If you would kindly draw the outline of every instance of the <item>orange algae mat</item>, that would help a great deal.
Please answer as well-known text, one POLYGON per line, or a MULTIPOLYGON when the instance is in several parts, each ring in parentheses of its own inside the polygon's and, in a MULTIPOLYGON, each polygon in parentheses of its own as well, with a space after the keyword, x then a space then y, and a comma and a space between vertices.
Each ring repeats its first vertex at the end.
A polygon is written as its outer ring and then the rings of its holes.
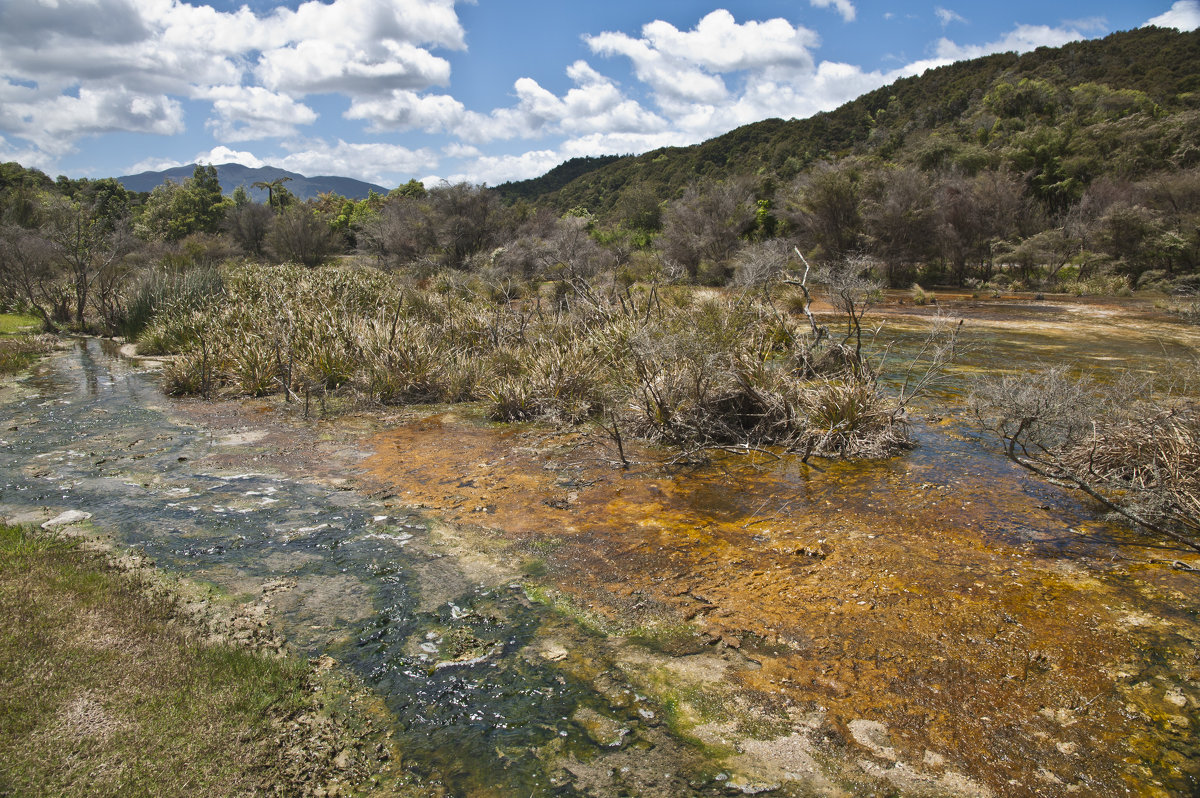
POLYGON ((1182 794, 1197 788, 1195 732, 1200 695, 1200 577, 1171 564, 1186 555, 1134 546, 1063 493, 1028 480, 947 429, 927 429, 924 447, 886 462, 809 465, 728 456, 702 468, 665 466, 665 454, 634 446, 635 468, 622 472, 606 442, 575 433, 486 425, 448 415, 415 420, 373 437, 364 467, 371 486, 405 504, 423 508, 536 566, 537 580, 611 633, 645 640, 668 656, 734 649, 749 666, 728 671, 728 687, 752 706, 789 713, 817 713, 815 736, 871 774, 892 780, 905 792, 1018 795, 1182 794))

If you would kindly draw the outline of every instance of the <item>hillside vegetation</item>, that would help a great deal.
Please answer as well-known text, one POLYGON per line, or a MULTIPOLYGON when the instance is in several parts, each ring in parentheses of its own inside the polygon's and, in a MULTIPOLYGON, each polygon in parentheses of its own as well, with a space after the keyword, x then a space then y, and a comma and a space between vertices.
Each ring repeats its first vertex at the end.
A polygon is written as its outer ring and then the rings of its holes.
POLYGON ((1007 166, 1024 173, 1029 165, 1029 144, 1046 145, 1036 133, 1062 129, 1056 152, 1043 151, 1042 157, 1080 159, 1079 176, 1088 180, 1103 176, 1132 179, 1169 166, 1193 165, 1197 158, 1192 111, 1200 106, 1200 32, 1181 34, 1172 30, 1145 28, 1096 40, 1074 42, 1059 48, 1041 48, 1026 54, 1003 53, 943 66, 868 93, 832 111, 800 120, 774 119, 747 125, 693 147, 665 148, 606 164, 593 160, 585 173, 559 187, 542 178, 499 186, 496 190, 504 199, 549 202, 563 211, 582 206, 603 217, 617 210, 625 193, 647 187, 661 199, 675 199, 698 177, 723 180, 745 175, 788 180, 819 162, 861 155, 924 169, 953 166, 970 173, 1007 166), (1131 131, 1115 122, 1130 116, 1159 121, 1149 129, 1131 131), (1182 112, 1186 115, 1171 125, 1161 122, 1182 112))

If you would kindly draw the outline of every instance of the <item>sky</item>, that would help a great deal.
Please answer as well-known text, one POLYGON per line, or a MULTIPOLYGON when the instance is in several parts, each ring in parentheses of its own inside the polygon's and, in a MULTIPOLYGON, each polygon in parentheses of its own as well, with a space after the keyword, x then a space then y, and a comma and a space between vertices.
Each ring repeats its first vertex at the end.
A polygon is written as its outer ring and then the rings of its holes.
POLYGON ((0 0, 0 159, 74 177, 117 176, 199 162, 279 166, 305 175, 346 175, 392 188, 410 179, 493 184, 536 177, 571 157, 645 152, 659 147, 694 144, 763 118, 807 118, 898 79, 950 62, 1002 51, 1021 52, 1152 24, 1187 31, 1200 27, 1200 0, 1009 0, 1000 3, 849 0, 483 0, 252 0, 206 4, 181 0, 0 0))

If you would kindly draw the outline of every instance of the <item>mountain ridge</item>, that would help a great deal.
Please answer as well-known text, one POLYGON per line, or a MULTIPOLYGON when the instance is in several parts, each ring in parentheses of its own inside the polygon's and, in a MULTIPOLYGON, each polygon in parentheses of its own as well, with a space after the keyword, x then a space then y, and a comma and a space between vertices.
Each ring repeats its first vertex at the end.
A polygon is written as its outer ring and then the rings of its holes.
MULTIPOLYGON (((353 200, 365 199, 371 191, 381 194, 388 194, 389 188, 347 177, 326 175, 320 176, 308 176, 273 166, 249 167, 234 163, 215 165, 223 194, 230 195, 239 185, 244 185, 255 201, 266 202, 268 194, 265 190, 252 188, 254 182, 269 182, 285 177, 290 179, 284 183, 287 190, 302 200, 314 198, 320 194, 331 192, 353 200)), ((167 181, 181 182, 193 175, 196 163, 159 171, 150 171, 117 177, 117 181, 131 191, 148 192, 167 181)))

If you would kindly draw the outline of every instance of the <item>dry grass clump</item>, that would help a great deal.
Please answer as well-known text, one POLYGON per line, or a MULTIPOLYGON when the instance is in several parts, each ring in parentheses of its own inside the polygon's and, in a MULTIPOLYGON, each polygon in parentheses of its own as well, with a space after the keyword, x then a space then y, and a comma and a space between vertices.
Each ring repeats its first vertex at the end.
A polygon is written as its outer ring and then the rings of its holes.
POLYGON ((781 313, 766 292, 733 294, 635 287, 610 281, 561 280, 544 293, 520 284, 450 273, 434 275, 415 287, 371 269, 340 267, 309 269, 286 266, 271 269, 232 267, 225 272, 224 289, 198 308, 162 313, 148 326, 140 339, 181 352, 163 373, 166 390, 174 394, 303 396, 335 392, 385 404, 482 401, 489 416, 498 420, 543 420, 565 425, 601 420, 615 437, 624 434, 692 449, 715 445, 780 446, 812 454, 879 454, 908 442, 896 397, 883 390, 861 350, 861 304, 854 304, 846 338, 838 343, 808 315, 781 313))
POLYGON ((984 427, 999 437, 1010 460, 1049 479, 1081 490, 1135 526, 1200 551, 1200 405, 1185 393, 1155 395, 1150 386, 1125 379, 1109 385, 1069 376, 1061 369, 983 381, 971 397, 973 409, 984 427))
POLYGON ((7 375, 16 374, 30 365, 39 357, 51 351, 54 345, 54 338, 49 335, 23 335, 0 335, 0 375, 7 375))

